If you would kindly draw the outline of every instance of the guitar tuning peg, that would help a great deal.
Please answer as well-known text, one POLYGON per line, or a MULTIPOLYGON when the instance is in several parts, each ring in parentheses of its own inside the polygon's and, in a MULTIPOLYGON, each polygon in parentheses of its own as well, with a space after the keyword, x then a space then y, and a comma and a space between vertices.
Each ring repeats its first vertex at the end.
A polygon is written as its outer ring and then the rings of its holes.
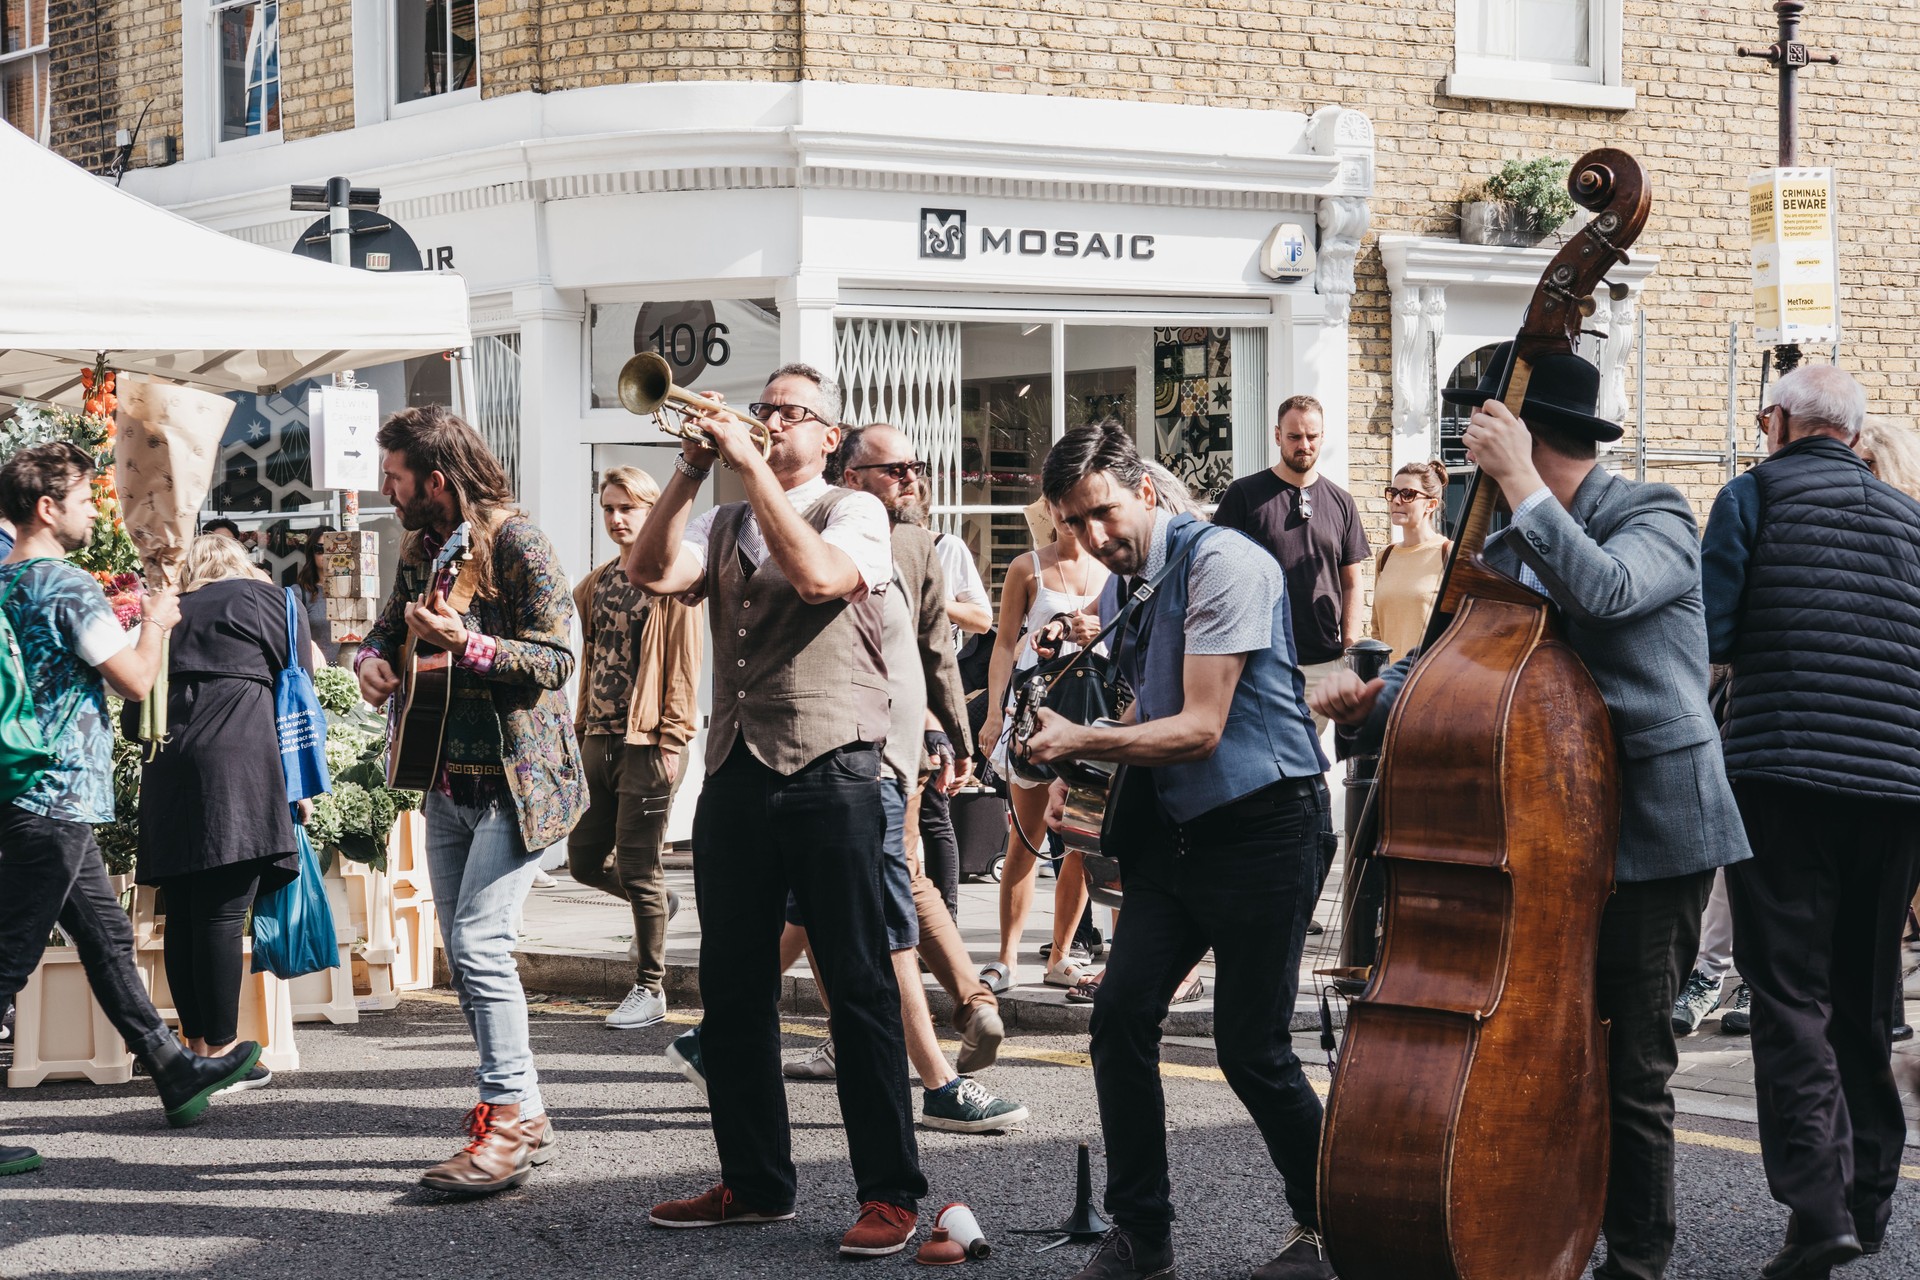
POLYGON ((1583 317, 1589 318, 1595 314, 1597 307, 1595 299, 1590 296, 1579 299, 1577 309, 1583 317))

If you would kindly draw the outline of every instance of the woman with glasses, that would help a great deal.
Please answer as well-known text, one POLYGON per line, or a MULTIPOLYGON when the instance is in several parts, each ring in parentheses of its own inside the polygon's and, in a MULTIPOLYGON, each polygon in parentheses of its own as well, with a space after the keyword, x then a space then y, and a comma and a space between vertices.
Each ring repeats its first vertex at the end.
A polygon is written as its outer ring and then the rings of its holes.
POLYGON ((1395 659, 1403 657, 1421 644, 1451 546, 1436 525, 1447 483, 1447 470, 1439 460, 1402 465, 1384 491, 1389 505, 1389 521, 1400 537, 1383 548, 1375 557, 1375 583, 1371 635, 1391 647, 1395 659))

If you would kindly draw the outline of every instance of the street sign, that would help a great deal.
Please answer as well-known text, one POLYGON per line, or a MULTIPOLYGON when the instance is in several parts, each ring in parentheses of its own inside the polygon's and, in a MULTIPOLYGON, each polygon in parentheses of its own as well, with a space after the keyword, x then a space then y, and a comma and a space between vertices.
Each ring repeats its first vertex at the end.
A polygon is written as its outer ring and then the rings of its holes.
POLYGON ((1750 219, 1755 308, 1756 341, 1764 346, 1834 341, 1838 327, 1836 216, 1832 168, 1778 168, 1757 172, 1749 181, 1750 219))
POLYGON ((380 488, 379 450, 376 438, 379 420, 378 395, 373 389, 326 386, 313 388, 308 395, 308 408, 313 487, 318 490, 372 491, 380 488))
MULTIPOLYGON (((424 263, 417 246, 408 233, 387 215, 363 208, 350 210, 351 255, 348 264, 356 268, 381 271, 416 271, 424 269, 424 263)), ((325 262, 331 260, 329 218, 322 218, 307 228, 295 243, 293 253, 325 262)))

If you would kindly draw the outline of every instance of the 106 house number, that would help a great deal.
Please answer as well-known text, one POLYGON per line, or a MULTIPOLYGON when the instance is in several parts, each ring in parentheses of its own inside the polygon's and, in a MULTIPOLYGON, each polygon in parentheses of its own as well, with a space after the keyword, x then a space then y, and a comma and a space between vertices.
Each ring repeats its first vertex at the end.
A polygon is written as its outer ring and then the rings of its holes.
POLYGON ((714 321, 697 332, 693 325, 685 323, 657 326, 644 335, 647 348, 660 355, 680 370, 725 365, 730 360, 731 349, 726 337, 730 330, 726 324, 714 321))

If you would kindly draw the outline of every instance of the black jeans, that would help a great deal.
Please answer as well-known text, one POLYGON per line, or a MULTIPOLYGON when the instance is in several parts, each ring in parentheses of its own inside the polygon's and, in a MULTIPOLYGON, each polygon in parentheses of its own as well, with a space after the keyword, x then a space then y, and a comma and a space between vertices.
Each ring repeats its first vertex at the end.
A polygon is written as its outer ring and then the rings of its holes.
MULTIPOLYGON (((1091 1050, 1108 1165, 1105 1204, 1115 1223, 1152 1242, 1166 1239, 1173 1216, 1159 1056, 1160 1030, 1176 988, 1210 946, 1215 956, 1215 1044, 1221 1069, 1263 1136, 1297 1223, 1316 1226, 1316 1172, 1322 1108, 1291 1047, 1290 1033, 1306 927, 1314 906, 1322 846, 1332 838, 1328 792, 1322 779, 1288 780, 1216 810, 1175 831, 1165 826, 1120 850, 1125 901, 1107 967, 1095 997, 1091 1026, 1091 1050)), ((1128 771, 1127 790, 1149 785, 1145 771, 1128 771)))
POLYGON ((701 926, 702 1055, 723 1180, 745 1206, 764 1211, 792 1208, 796 1185, 780 1059, 778 950, 788 892, 795 894, 824 983, 834 994, 829 1020, 836 1054, 837 1087, 859 1198, 914 1208, 928 1189, 918 1159, 903 1030, 882 907, 883 820, 880 755, 870 746, 855 744, 830 752, 788 777, 756 761, 741 742, 701 789, 694 826, 696 889, 701 926))
POLYGON ((238 1004, 243 975, 242 937, 247 914, 254 902, 260 879, 260 862, 250 860, 169 878, 164 882, 166 917, 164 960, 182 1036, 220 1047, 237 1039, 238 1004))
POLYGON ((1892 1004, 1901 984, 1899 939, 1916 878, 1912 833, 1920 808, 1828 795, 1804 788, 1739 784, 1734 791, 1755 858, 1727 869, 1737 968, 1752 993, 1752 1042, 1763 1161, 1773 1197, 1792 1211, 1801 1240, 1852 1232, 1870 1240, 1884 1235, 1906 1134, 1898 1087, 1890 1065, 1892 1004))
POLYGON ((1610 1157, 1603 1225, 1608 1257, 1595 1272, 1596 1280, 1660 1280, 1672 1253, 1676 1229, 1674 1169, 1674 1101, 1669 1085, 1679 1061, 1672 1023, 1674 1001, 1698 951, 1702 916, 1712 889, 1712 871, 1658 880, 1618 884, 1602 915, 1597 953, 1596 994, 1600 1015, 1609 1020, 1610 1157))
POLYGON ((920 855, 923 872, 939 891, 950 915, 958 921, 958 888, 960 876, 960 855, 956 831, 951 816, 951 797, 935 784, 937 773, 924 782, 918 821, 921 840, 920 855))
POLYGON ((135 1055, 145 1057, 171 1036, 153 1006, 135 968, 131 923, 111 887, 90 825, 39 816, 10 803, 0 809, 0 1008, 12 1001, 38 966, 56 923, 77 949, 94 994, 115 1028, 135 1055))

